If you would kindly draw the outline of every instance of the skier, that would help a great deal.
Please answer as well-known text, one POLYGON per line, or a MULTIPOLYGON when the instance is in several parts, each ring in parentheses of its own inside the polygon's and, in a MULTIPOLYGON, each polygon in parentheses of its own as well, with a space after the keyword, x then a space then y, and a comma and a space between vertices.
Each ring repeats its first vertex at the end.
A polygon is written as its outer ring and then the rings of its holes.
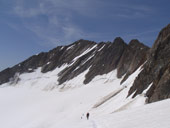
POLYGON ((86 114, 87 120, 89 119, 89 115, 91 114, 88 113, 86 114))

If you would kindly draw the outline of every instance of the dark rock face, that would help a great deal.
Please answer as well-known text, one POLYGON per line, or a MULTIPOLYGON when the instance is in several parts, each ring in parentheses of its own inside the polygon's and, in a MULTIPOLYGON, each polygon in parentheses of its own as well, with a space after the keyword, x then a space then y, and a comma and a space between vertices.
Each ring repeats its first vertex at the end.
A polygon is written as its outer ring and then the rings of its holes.
POLYGON ((60 72, 59 76, 59 83, 61 84, 65 82, 66 80, 70 80, 71 79, 88 69, 90 69, 89 70, 85 77, 84 83, 86 84, 90 82, 96 75, 100 75, 105 74, 115 69, 116 68, 122 54, 125 49, 126 44, 124 42, 121 38, 116 38, 112 44, 111 42, 105 43, 100 43, 95 45, 97 46, 86 54, 82 56, 73 64, 69 67, 60 72), (77 68, 78 67, 80 68, 77 68))
POLYGON ((42 67, 40 72, 45 73, 51 71, 58 67, 60 67, 65 64, 69 65, 58 74, 59 78, 58 80, 59 84, 61 84, 67 81, 72 79, 82 73, 88 69, 88 71, 85 77, 84 83, 86 84, 90 82, 95 76, 100 75, 106 74, 113 70, 117 68, 118 70, 118 77, 126 76, 125 79, 139 67, 145 60, 145 56, 147 52, 148 48, 136 40, 132 40, 128 45, 119 37, 112 42, 106 42, 96 43, 91 41, 83 40, 79 40, 70 45, 66 46, 60 46, 46 53, 42 53, 33 56, 13 67, 0 72, 0 84, 8 82, 13 78, 17 76, 16 74, 21 74, 25 72, 32 72, 39 67, 42 67))
POLYGON ((118 65, 118 71, 117 76, 118 78, 122 77, 125 73, 126 74, 123 80, 122 81, 122 82, 126 80, 129 76, 130 75, 146 61, 146 56, 149 49, 149 48, 141 43, 137 40, 131 40, 131 42, 127 45, 125 50, 118 65))
POLYGON ((42 67, 42 72, 45 73, 53 70, 57 67, 59 67, 63 65, 64 64, 71 63, 75 56, 77 56, 83 52, 87 49, 95 45, 96 43, 91 41, 81 40, 78 41, 68 46, 60 46, 46 53, 43 52, 37 55, 35 55, 31 57, 17 65, 14 66, 14 67, 3 70, 5 71, 0 72, 0 85, 4 83, 9 82, 11 78, 15 76, 16 72, 17 73, 21 74, 27 72, 32 72, 39 67, 42 67))
POLYGON ((94 59, 92 60, 92 64, 90 69, 88 73, 86 74, 86 78, 84 82, 85 84, 89 82, 97 75, 101 75, 106 74, 111 71, 117 68, 117 66, 124 51, 126 47, 126 45, 122 39, 120 38, 116 38, 113 43, 109 43, 105 44, 104 48, 99 52, 96 52, 94 59))
POLYGON ((77 41, 70 45, 61 47, 58 47, 52 50, 48 53, 47 54, 49 55, 47 55, 49 59, 47 62, 51 62, 50 63, 43 66, 42 71, 43 73, 47 73, 46 72, 54 70, 57 67, 59 67, 63 65, 64 64, 68 64, 72 63, 72 60, 77 56, 81 54, 86 50, 89 48, 90 48, 97 44, 96 43, 91 41, 84 40, 81 40, 77 41))
POLYGON ((148 55, 147 61, 144 66, 143 69, 134 82, 134 83, 130 90, 128 95, 130 95, 134 92, 136 93, 132 96, 134 97, 139 94, 141 94, 151 83, 151 88, 147 91, 146 95, 148 98, 148 102, 153 102, 161 100, 168 98, 170 98, 170 25, 168 25, 160 32, 158 37, 153 46, 150 50, 150 52, 148 55))
POLYGON ((15 67, 9 68, 8 68, 4 70, 1 72, 0 73, 0 84, 2 84, 10 81, 11 78, 15 76, 16 73, 23 74, 21 73, 27 72, 31 72, 38 67, 41 67, 46 61, 47 56, 46 53, 40 53, 40 54, 36 56, 36 55, 33 56, 19 64, 14 66, 15 67))

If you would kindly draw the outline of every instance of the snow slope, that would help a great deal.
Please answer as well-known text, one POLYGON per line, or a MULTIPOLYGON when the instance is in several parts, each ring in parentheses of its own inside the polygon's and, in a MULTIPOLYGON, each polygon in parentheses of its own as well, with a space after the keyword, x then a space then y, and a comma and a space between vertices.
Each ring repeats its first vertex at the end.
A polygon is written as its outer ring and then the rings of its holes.
MULTIPOLYGON (((126 98, 129 89, 132 85, 133 81, 140 71, 140 68, 135 72, 121 85, 120 84, 121 79, 118 79, 116 76, 117 71, 115 70, 107 74, 95 77, 89 84, 85 85, 84 86, 83 81, 88 70, 71 80, 66 82, 60 86, 58 86, 57 79, 57 74, 68 65, 64 65, 60 68, 56 68, 56 70, 44 74, 40 72, 40 68, 36 70, 32 73, 28 73, 22 74, 18 76, 20 80, 18 83, 7 83, 0 87, 0 127, 5 128, 108 128, 117 125, 117 128, 125 126, 129 122, 125 120, 130 120, 129 115, 133 120, 137 116, 141 114, 142 110, 144 111, 148 107, 143 107, 135 109, 137 107, 145 104, 145 99, 144 94, 140 95, 134 99, 130 97, 126 98), (86 121, 85 113, 90 112, 90 120, 86 121), (130 113, 134 111, 134 115, 130 113), (119 112, 123 110, 127 111, 119 112), (121 123, 123 120, 124 124, 121 123)), ((151 110, 149 106, 148 111, 151 110)))
POLYGON ((135 128, 169 128, 170 126, 170 104, 170 99, 154 103, 139 107, 133 109, 115 113, 113 113, 109 115, 104 116, 95 118, 96 119, 92 119, 92 123, 95 122, 96 126, 96 128, 135 128))

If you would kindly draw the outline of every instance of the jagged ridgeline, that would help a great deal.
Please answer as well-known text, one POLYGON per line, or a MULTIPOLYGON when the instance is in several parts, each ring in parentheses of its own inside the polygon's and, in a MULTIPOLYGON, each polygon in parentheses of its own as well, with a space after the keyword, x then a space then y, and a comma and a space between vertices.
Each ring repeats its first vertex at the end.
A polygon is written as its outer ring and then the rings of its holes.
POLYGON ((142 93, 143 91, 144 90, 149 87, 149 89, 146 95, 148 98, 148 102, 153 102, 165 99, 170 98, 170 24, 163 28, 159 34, 148 55, 147 60, 142 71, 140 73, 134 82, 134 83, 129 92, 129 94, 130 96, 133 92, 134 93, 133 97, 135 97, 137 95, 142 93))
POLYGON ((89 83, 95 76, 109 73, 110 72, 115 69, 117 69, 117 77, 120 78, 124 76, 123 82, 131 74, 140 66, 146 61, 146 55, 149 49, 149 48, 141 43, 137 40, 132 40, 128 45, 119 37, 112 42, 106 42, 96 43, 92 41, 83 40, 79 40, 70 45, 66 46, 60 46, 46 53, 42 53, 35 55, 20 63, 11 68, 8 68, 1 72, 0 73, 0 84, 8 82, 12 79, 18 75, 15 74, 20 74, 28 72, 32 72, 39 67, 42 67, 41 72, 44 73, 51 71, 58 67, 60 67, 65 64, 69 65, 58 74, 59 78, 58 79, 59 85, 67 81, 72 79, 77 76, 81 73, 88 69, 89 70, 85 77, 84 84, 89 83))
POLYGON ((8 68, 0 72, 0 85, 12 81, 16 83, 20 80, 18 77, 20 74, 34 72, 37 68, 41 67, 41 72, 46 73, 60 67, 64 65, 68 65, 57 74, 56 80, 59 83, 55 86, 59 86, 65 82, 70 80, 76 77, 85 71, 88 71, 85 76, 83 83, 87 84, 92 81, 95 76, 100 75, 106 74, 116 69, 117 71, 117 77, 122 79, 121 84, 134 72, 140 67, 142 66, 141 71, 135 80, 132 86, 129 91, 128 96, 133 95, 133 98, 140 94, 148 88, 146 95, 148 98, 148 102, 153 102, 165 99, 170 97, 170 24, 163 28, 160 32, 152 48, 150 48, 141 43, 137 40, 132 40, 127 44, 119 37, 112 42, 105 42, 97 43, 92 41, 84 40, 79 40, 67 46, 59 46, 52 50, 48 52, 35 55, 20 63, 11 68, 8 68))

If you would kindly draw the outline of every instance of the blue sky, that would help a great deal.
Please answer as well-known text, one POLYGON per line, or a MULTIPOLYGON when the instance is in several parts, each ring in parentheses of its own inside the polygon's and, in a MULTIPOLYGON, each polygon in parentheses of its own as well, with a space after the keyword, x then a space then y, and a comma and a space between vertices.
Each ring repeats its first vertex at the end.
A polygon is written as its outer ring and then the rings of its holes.
POLYGON ((43 51, 47 51, 57 46, 62 45, 66 45, 71 43, 76 40, 83 39, 92 40, 97 42, 104 41, 112 41, 115 37, 119 36, 123 38, 127 43, 132 39, 138 39, 146 45, 151 46, 156 38, 160 30, 165 26, 170 23, 170 14, 169 16, 170 8, 170 0, 0 0, 0 45, 1 43, 0 52, 0 59, 1 61, 0 66, 0 70, 16 64, 24 60, 32 55, 43 51))

